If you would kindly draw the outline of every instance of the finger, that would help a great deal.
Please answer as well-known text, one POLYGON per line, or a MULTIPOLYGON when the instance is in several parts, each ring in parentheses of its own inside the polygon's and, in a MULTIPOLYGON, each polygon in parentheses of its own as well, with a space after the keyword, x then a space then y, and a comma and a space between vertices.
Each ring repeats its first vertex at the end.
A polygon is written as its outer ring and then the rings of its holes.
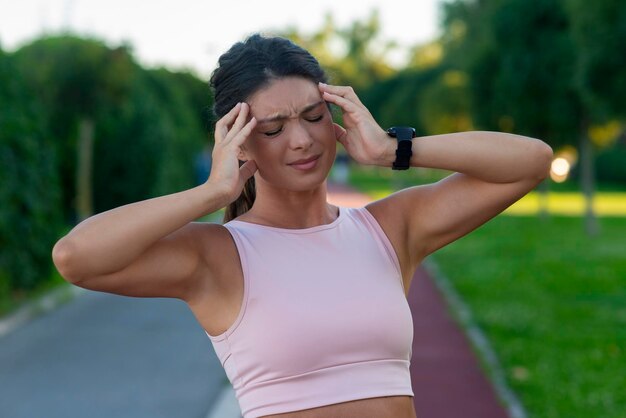
POLYGON ((320 90, 323 92, 326 91, 333 94, 349 99, 354 102, 362 105, 360 100, 351 86, 338 86, 321 83, 319 83, 320 90))
POLYGON ((240 106, 240 110, 238 115, 233 124, 233 125, 230 129, 229 134, 234 134, 230 136, 233 137, 238 134, 238 133, 246 123, 246 121, 249 111, 249 105, 243 101, 240 106))
POLYGON ((228 133, 228 128, 233 122, 238 113, 242 103, 237 103, 233 108, 216 123, 215 133, 215 137, 216 143, 220 142, 225 138, 228 133))
POLYGON ((336 139, 339 142, 346 148, 346 142, 345 144, 347 132, 344 128, 339 125, 335 123, 334 122, 333 126, 336 139))
POLYGON ((328 101, 337 105, 341 107, 344 111, 353 113, 358 111, 359 107, 351 101, 343 97, 328 92, 324 92, 323 95, 324 100, 328 101))
POLYGON ((336 123, 333 123, 334 132, 337 139, 338 141, 339 139, 341 143, 341 140, 347 133, 346 129, 345 129, 336 123))
POLYGON ((252 177, 257 170, 257 168, 256 164, 254 160, 247 160, 240 168, 240 175, 243 180, 244 184, 250 177, 252 177))
POLYGON ((233 144, 239 146, 243 144, 250 135, 255 127, 256 127, 257 121, 255 117, 252 117, 252 119, 232 138, 233 144))

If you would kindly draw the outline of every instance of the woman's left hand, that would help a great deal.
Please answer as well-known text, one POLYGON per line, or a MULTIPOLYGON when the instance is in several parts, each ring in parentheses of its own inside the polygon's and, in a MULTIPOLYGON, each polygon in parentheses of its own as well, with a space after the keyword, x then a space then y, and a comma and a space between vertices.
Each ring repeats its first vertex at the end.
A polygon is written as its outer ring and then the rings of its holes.
POLYGON ((338 105, 342 110, 344 124, 346 129, 339 133, 337 138, 352 158, 360 164, 390 166, 392 161, 388 161, 390 152, 395 152, 395 141, 387 135, 385 131, 378 125, 367 108, 361 102, 351 86, 336 86, 319 83, 319 88, 324 100, 338 105))

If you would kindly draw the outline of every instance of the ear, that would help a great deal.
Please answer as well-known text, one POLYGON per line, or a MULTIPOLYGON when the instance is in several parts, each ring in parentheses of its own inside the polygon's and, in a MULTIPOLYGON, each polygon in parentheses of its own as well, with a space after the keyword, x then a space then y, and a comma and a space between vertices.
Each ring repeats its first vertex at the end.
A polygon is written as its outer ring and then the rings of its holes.
POLYGON ((244 146, 241 146, 237 156, 238 160, 243 161, 245 161, 244 162, 249 160, 246 150, 244 146))
POLYGON ((339 142, 342 142, 343 138, 346 134, 346 130, 342 127, 336 123, 333 123, 334 131, 336 138, 339 142))

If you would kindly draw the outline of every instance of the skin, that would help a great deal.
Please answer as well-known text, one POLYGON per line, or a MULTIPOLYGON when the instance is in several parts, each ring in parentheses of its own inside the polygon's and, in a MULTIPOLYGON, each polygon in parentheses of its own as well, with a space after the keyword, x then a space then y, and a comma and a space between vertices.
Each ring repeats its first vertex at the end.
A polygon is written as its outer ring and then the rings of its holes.
POLYGON ((337 209, 326 204, 326 187, 325 180, 335 159, 337 134, 343 134, 343 129, 333 123, 331 114, 316 85, 302 78, 290 77, 275 82, 255 94, 248 100, 250 116, 258 121, 251 135, 242 147, 239 158, 244 161, 254 161, 258 169, 255 175, 257 194, 253 207, 238 220, 290 228, 304 228, 315 225, 330 223, 337 215, 337 209), (316 169, 304 172, 295 169, 288 164, 313 155, 320 155, 316 169), (285 117, 277 120, 263 121, 278 115, 285 117), (318 104, 305 113, 302 109, 318 104))
MULTIPOLYGON (((272 83, 248 100, 250 108, 242 107, 240 117, 254 124, 250 138, 240 147, 238 158, 261 166, 254 175, 257 183, 257 198, 251 210, 238 219, 243 221, 287 228, 305 228, 332 222, 337 216, 337 210, 326 203, 326 186, 324 182, 334 158, 335 141, 339 141, 353 159, 360 164, 390 167, 395 158, 396 140, 389 137, 377 123, 350 86, 318 85, 298 77, 288 77, 272 83), (298 110, 321 99, 338 105, 342 110, 345 129, 332 122, 324 109, 299 116, 298 110), (314 172, 298 176, 286 163, 322 152, 321 162, 314 172), (256 120, 263 120, 278 113, 290 116, 282 121, 257 124, 256 120), (306 120, 306 116, 321 116, 325 118, 315 124, 306 120), (268 141, 267 133, 282 129, 281 133, 268 141)), ((537 139, 497 132, 463 132, 415 138, 410 166, 446 169, 456 173, 437 183, 407 188, 366 206, 379 222, 390 239, 400 260, 407 294, 414 270, 427 255, 470 232, 498 214, 533 188, 547 176, 553 153, 548 145, 537 139)))
MULTIPOLYGON (((174 297, 186 302, 203 328, 212 335, 222 334, 235 320, 240 310, 243 293, 243 276, 237 250, 228 231, 223 225, 192 221, 226 206, 239 196, 247 179, 254 174, 257 186, 257 197, 250 211, 238 218, 243 221, 284 228, 306 228, 333 222, 338 215, 337 208, 326 203, 326 180, 335 156, 336 142, 340 143, 357 163, 390 167, 395 158, 396 140, 389 138, 349 86, 318 85, 302 78, 287 77, 273 82, 234 108, 216 123, 212 171, 206 183, 188 190, 126 205, 92 216, 76 226, 54 246, 52 254, 55 265, 65 280, 87 289, 137 297, 174 297), (321 156, 314 170, 296 171, 289 163, 316 154, 321 156), (334 124, 324 102, 334 103, 343 111, 344 128, 334 124), (302 109, 319 101, 323 104, 302 114, 302 109), (279 121, 261 122, 278 114, 286 116, 279 121), (241 168, 237 160, 247 161, 241 168), (266 135, 280 130, 279 135, 266 135)), ((382 227, 397 253, 407 294, 416 268, 427 255, 470 232, 494 217, 531 190, 547 176, 553 155, 550 147, 538 139, 496 132, 464 132, 414 138, 410 166, 438 168, 455 172, 439 182, 406 188, 366 206, 382 227)), ((360 400, 273 416, 283 418, 318 418, 336 416, 348 418, 416 417, 411 398, 405 395, 360 400)))

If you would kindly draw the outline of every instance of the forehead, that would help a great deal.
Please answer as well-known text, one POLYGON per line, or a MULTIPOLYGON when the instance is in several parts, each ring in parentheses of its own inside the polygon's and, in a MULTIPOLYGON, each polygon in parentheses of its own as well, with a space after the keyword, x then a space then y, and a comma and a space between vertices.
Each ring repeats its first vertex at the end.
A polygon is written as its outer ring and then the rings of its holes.
POLYGON ((288 116, 295 115, 308 105, 312 104, 321 100, 321 94, 316 84, 309 80, 298 77, 286 77, 274 81, 266 87, 256 93, 247 101, 250 106, 251 114, 258 119, 270 117, 278 115, 288 116))

